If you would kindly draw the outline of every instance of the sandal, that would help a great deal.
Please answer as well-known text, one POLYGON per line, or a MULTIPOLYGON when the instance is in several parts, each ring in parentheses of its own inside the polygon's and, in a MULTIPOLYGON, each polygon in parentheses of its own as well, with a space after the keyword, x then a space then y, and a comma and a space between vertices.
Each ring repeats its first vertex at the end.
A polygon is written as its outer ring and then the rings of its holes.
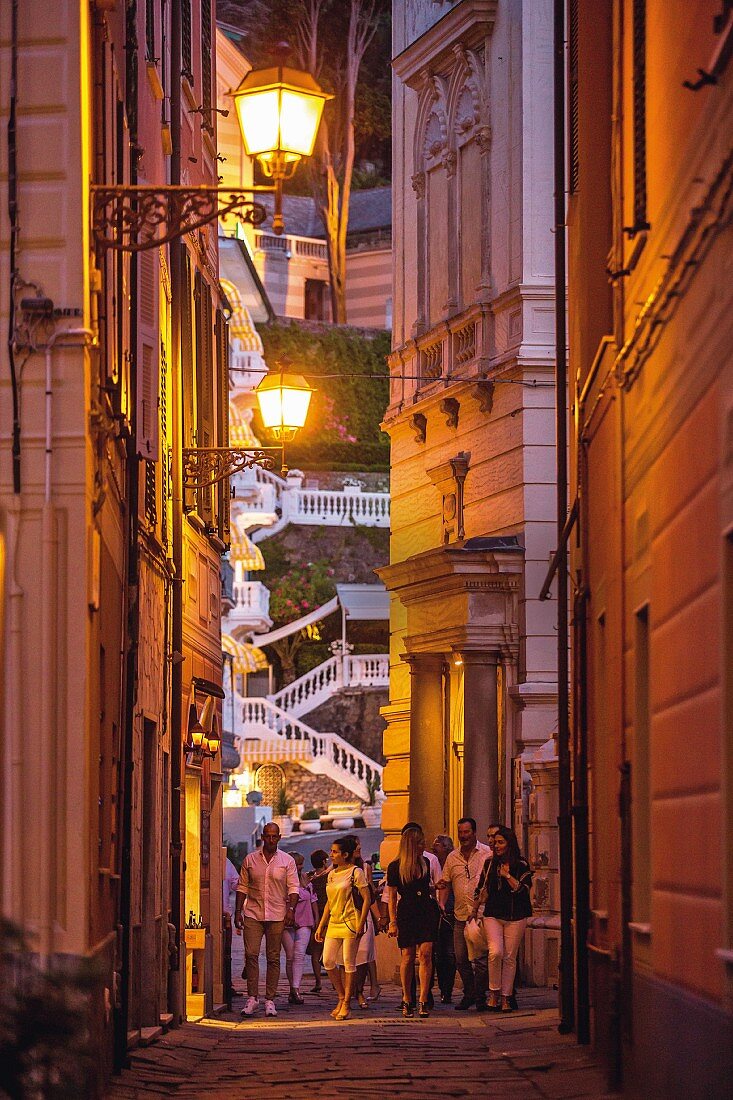
POLYGON ((349 1006, 344 1005, 336 1016, 336 1020, 341 1021, 349 1019, 351 1015, 351 1011, 349 1006))
POLYGON ((368 1003, 366 999, 363 994, 358 994, 358 1004, 360 1009, 365 1010, 369 1008, 368 1003))
POLYGON ((409 1002, 402 1001, 401 1005, 402 1013, 403 1018, 412 1018, 414 1014, 413 1009, 409 1002))
POLYGON ((381 996, 382 991, 381 986, 378 986, 376 993, 372 992, 368 1000, 373 1003, 379 1000, 381 996))
POLYGON ((425 1018, 429 1017, 430 1013, 428 1006, 426 1002, 419 1002, 418 1015, 421 1018, 425 1018))
POLYGON ((509 1012, 513 1011, 510 1001, 510 998, 506 997, 502 997, 501 1012, 509 1012))
POLYGON ((332 1010, 330 1014, 334 1019, 338 1018, 338 1014, 341 1012, 343 1002, 339 1001, 334 1009, 332 1010))

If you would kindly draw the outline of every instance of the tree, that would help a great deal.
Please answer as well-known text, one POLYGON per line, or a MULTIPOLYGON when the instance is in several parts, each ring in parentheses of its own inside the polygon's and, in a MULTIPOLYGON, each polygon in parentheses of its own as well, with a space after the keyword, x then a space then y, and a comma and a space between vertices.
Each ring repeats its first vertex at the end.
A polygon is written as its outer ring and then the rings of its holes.
MULTIPOLYGON (((276 628, 292 623, 327 602, 335 595, 334 570, 325 559, 291 568, 277 580, 271 588, 270 599, 270 615, 276 628)), ((297 654, 309 638, 306 628, 276 642, 271 643, 280 660, 284 686, 295 680, 297 654)))
POLYGON ((298 0, 295 28, 300 64, 318 79, 325 65, 329 68, 334 98, 321 124, 314 156, 309 169, 314 198, 324 227, 328 252, 333 321, 338 324, 346 324, 346 244, 352 183, 355 164, 355 112, 358 81, 364 56, 377 31, 384 6, 384 0, 298 0))
POLYGON ((371 186, 389 176, 390 168, 391 95, 390 46, 391 6, 388 0, 218 0, 217 18, 241 31, 244 51, 255 68, 272 64, 275 45, 285 39, 295 46, 295 63, 311 72, 334 97, 326 106, 314 154, 305 170, 301 167, 285 190, 301 194, 310 189, 318 208, 327 241, 333 320, 341 325, 346 322, 345 287, 346 244, 351 191, 359 186, 371 186), (365 169, 359 161, 377 165, 377 175, 365 169))

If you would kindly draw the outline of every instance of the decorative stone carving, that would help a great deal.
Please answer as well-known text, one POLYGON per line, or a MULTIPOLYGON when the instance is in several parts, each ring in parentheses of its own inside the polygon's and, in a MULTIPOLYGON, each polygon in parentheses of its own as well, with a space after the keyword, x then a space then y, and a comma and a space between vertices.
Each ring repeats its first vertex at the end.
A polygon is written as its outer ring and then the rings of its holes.
POLYGON ((452 178, 455 173, 457 162, 457 155, 455 151, 451 150, 448 150, 443 153, 442 160, 442 164, 447 174, 448 178, 452 178))
POLYGON ((476 399, 480 411, 485 414, 490 414, 493 407, 494 383, 487 379, 480 379, 473 384, 471 388, 472 396, 476 399))
POLYGON ((440 409, 446 416, 446 425, 451 428, 458 428, 460 404, 457 399, 448 397, 442 400, 439 405, 440 409))
POLYGON ((491 148, 492 136, 491 126, 485 125, 479 128, 475 135, 475 139, 482 155, 486 155, 491 148))
POLYGON ((414 413, 409 422, 414 434, 415 438, 418 443, 424 443, 426 439, 427 419, 425 415, 421 413, 414 413))
POLYGON ((470 452, 459 452, 455 457, 444 463, 427 471, 430 478, 442 494, 442 509, 443 541, 444 545, 456 540, 463 540, 465 536, 464 517, 464 484, 469 468, 470 452))
POLYGON ((426 177, 424 172, 419 172, 412 175, 411 180, 412 187, 416 194, 418 201, 422 201, 425 197, 426 185, 426 177))

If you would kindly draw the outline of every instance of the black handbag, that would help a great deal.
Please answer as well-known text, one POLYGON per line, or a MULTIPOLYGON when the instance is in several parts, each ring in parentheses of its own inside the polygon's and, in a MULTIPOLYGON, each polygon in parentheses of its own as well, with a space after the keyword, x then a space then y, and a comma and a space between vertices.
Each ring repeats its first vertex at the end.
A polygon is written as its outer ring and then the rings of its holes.
POLYGON ((355 884, 354 880, 355 874, 355 867, 352 872, 351 887, 351 893, 352 901, 357 912, 360 913, 362 909, 364 900, 360 890, 355 884))

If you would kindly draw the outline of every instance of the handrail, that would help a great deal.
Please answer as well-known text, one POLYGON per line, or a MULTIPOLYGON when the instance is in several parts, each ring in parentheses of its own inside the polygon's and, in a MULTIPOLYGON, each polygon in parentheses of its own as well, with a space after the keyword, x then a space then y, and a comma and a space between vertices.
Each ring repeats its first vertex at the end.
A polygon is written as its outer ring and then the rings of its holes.
POLYGON ((283 710, 294 716, 301 716, 326 701, 337 691, 345 687, 387 686, 389 679, 389 654, 373 654, 351 655, 345 659, 338 656, 329 658, 268 698, 283 710))
POLYGON ((327 775, 363 798, 367 796, 369 784, 378 776, 382 776, 382 766, 354 747, 337 734, 317 731, 298 719, 288 714, 267 698, 243 698, 237 694, 235 698, 241 705, 242 731, 237 738, 255 737, 261 741, 277 741, 281 751, 283 742, 294 745, 292 751, 315 772, 327 775), (307 742, 310 747, 310 761, 307 751, 300 751, 299 742, 307 742))

